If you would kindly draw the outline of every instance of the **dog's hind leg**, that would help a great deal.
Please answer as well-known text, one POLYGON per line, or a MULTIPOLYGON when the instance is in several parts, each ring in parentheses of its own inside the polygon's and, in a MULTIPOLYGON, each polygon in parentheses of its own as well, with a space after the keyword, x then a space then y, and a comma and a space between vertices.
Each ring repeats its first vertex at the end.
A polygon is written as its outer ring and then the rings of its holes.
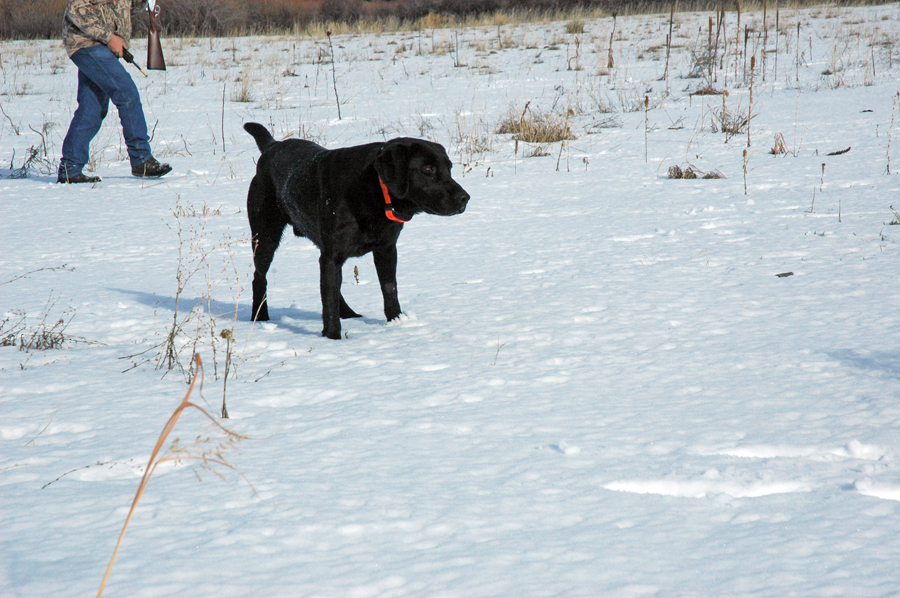
POLYGON ((341 294, 340 301, 340 306, 339 310, 341 319, 358 318, 362 316, 350 308, 341 294))
POLYGON ((275 204, 274 191, 266 181, 254 176, 248 194, 248 213, 252 239, 253 257, 255 269, 252 285, 253 294, 252 319, 259 321, 269 321, 267 302, 267 274, 282 237, 283 232, 288 223, 287 219, 275 204))

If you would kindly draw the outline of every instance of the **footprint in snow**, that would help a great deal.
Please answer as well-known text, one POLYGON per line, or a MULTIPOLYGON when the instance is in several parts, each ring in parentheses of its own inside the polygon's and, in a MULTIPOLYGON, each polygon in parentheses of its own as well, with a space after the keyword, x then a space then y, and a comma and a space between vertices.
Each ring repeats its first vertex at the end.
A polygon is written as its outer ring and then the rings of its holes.
POLYGON ((666 496, 694 498, 704 498, 711 494, 723 494, 735 497, 758 497, 776 494, 800 492, 808 492, 813 489, 803 481, 749 481, 705 478, 698 479, 626 480, 614 481, 604 485, 605 489, 616 491, 640 494, 654 494, 666 496))
POLYGON ((560 440, 557 444, 553 444, 548 447, 561 454, 572 455, 580 453, 580 448, 576 446, 569 445, 566 441, 560 440))

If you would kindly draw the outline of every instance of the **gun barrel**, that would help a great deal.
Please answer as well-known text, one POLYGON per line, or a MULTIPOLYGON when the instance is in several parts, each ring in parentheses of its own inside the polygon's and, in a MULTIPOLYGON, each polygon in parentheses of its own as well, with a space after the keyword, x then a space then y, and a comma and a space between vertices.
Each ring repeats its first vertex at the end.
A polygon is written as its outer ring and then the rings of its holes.
POLYGON ((123 54, 122 58, 127 62, 132 64, 146 77, 148 76, 146 72, 135 62, 134 57, 127 48, 123 48, 123 54))

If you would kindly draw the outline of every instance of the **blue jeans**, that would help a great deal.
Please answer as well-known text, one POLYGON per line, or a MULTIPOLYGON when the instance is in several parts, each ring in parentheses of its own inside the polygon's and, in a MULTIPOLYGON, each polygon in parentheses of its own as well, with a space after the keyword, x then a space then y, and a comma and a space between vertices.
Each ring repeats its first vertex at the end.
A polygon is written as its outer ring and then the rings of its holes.
POLYGON ((90 143, 99 130, 108 111, 109 99, 116 105, 119 115, 131 165, 136 166, 142 164, 152 157, 147 127, 137 87, 119 59, 104 44, 78 50, 70 57, 78 68, 78 84, 77 99, 78 105, 63 143, 59 171, 60 175, 71 177, 80 173, 89 160, 90 143))

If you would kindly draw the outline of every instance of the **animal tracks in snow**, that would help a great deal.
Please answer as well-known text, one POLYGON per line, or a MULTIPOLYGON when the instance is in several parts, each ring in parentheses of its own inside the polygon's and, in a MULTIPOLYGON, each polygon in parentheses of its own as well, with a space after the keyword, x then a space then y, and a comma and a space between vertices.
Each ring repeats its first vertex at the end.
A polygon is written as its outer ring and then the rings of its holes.
POLYGON ((745 481, 738 479, 716 479, 722 475, 715 471, 711 476, 709 471, 701 480, 668 480, 618 481, 606 484, 605 489, 643 494, 655 494, 678 497, 701 498, 706 497, 709 493, 716 494, 726 494, 733 497, 757 497, 775 494, 795 492, 807 492, 813 489, 804 482, 798 481, 781 482, 763 481, 745 481))
POLYGON ((900 501, 900 485, 896 484, 892 485, 880 484, 876 483, 869 479, 864 479, 855 482, 854 489, 861 494, 882 499, 900 501))
MULTIPOLYGON (((616 480, 603 485, 604 489, 641 494, 653 494, 678 497, 703 498, 711 494, 723 494, 735 497, 758 497, 775 494, 809 492, 816 489, 800 476, 794 479, 781 480, 773 479, 768 475, 743 475, 733 467, 728 467, 724 473, 713 468, 698 476, 683 478, 673 476, 660 479, 639 479, 616 480)), ((882 448, 854 440, 844 447, 837 447, 774 445, 751 445, 715 449, 705 448, 695 451, 701 455, 735 457, 749 459, 793 459, 831 463, 853 462, 856 470, 859 461, 870 463, 864 466, 861 470, 872 473, 872 462, 890 461, 891 455, 882 448)), ((850 488, 864 495, 883 499, 900 501, 900 485, 880 483, 867 478, 855 482, 850 488)))
POLYGON ((766 445, 753 445, 716 450, 702 451, 703 454, 713 454, 747 458, 758 458, 762 459, 779 458, 806 458, 814 460, 827 461, 845 460, 849 458, 872 461, 877 461, 886 456, 885 451, 879 447, 871 445, 865 445, 854 439, 845 447, 831 448, 814 446, 766 445))
POLYGON ((579 454, 581 451, 580 447, 571 445, 564 440, 560 440, 559 442, 555 444, 549 445, 549 448, 561 454, 568 455, 572 455, 579 454))

